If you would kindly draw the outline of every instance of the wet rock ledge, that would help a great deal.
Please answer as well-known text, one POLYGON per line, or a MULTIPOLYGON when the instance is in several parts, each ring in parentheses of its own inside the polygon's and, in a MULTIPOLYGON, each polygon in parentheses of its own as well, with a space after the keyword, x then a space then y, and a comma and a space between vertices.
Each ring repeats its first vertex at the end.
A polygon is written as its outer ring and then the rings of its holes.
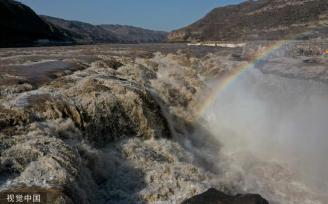
POLYGON ((259 195, 255 194, 248 194, 242 195, 230 196, 213 188, 212 188, 201 194, 197 195, 182 202, 181 204, 269 204, 268 201, 263 198, 259 195))

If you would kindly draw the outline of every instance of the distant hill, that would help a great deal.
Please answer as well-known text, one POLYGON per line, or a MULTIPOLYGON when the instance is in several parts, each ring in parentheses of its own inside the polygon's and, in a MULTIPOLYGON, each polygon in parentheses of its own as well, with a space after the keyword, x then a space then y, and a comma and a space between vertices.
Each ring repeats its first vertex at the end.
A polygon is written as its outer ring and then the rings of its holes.
POLYGON ((184 28, 171 32, 167 39, 172 42, 189 41, 234 41, 257 40, 276 40, 288 38, 298 35, 298 38, 314 38, 327 37, 328 19, 328 0, 251 0, 240 4, 216 8, 200 20, 184 28), (302 35, 298 34, 309 31, 302 35))
POLYGON ((118 42, 119 40, 116 35, 106 30, 99 26, 94 25, 78 21, 71 21, 53 17, 47 16, 43 16, 42 14, 41 18, 48 22, 49 22, 59 28, 70 31, 70 32, 76 34, 72 37, 78 42, 83 43, 95 43, 93 42, 102 43, 106 42, 111 43, 118 42))
POLYGON ((93 42, 100 43, 104 42, 121 43, 152 43, 165 42, 167 38, 167 32, 149 30, 141 28, 131 26, 119 25, 94 25, 82 22, 66 20, 47 16, 41 16, 42 18, 58 27, 69 31, 73 33, 80 34, 75 40, 82 42, 93 42))
POLYGON ((130 26, 112 25, 94 25, 77 21, 72 21, 46 16, 39 16, 30 8, 23 4, 13 0, 0 0, 0 47, 27 46, 42 45, 75 44, 109 43, 150 43, 165 42, 167 38, 167 32, 154 31, 130 26))
POLYGON ((132 26, 122 25, 99 25, 103 28, 112 33, 116 34, 116 35, 122 42, 141 43, 147 42, 148 43, 165 42, 167 39, 168 32, 159 31, 155 31, 136 27, 132 26))
POLYGON ((61 42, 66 41, 72 41, 69 32, 64 31, 60 29, 45 21, 36 14, 33 10, 26 6, 18 2, 11 0, 0 0, 0 47, 12 46, 16 46, 31 45, 36 41, 42 39, 47 39, 53 41, 61 42))

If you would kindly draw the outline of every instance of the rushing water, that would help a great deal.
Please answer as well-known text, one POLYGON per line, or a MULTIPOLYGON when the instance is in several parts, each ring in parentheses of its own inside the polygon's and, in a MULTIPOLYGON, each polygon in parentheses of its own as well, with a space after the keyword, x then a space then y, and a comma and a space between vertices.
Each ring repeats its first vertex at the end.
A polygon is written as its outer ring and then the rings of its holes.
POLYGON ((221 155, 217 161, 222 171, 221 180, 228 185, 235 187, 239 191, 258 193, 269 199, 273 203, 287 204, 298 203, 312 203, 325 204, 328 199, 323 197, 328 194, 328 161, 326 157, 328 153, 328 105, 328 84, 307 80, 291 79, 263 73, 253 67, 240 78, 232 83, 227 89, 222 92, 206 115, 212 134, 222 143, 221 155))
MULTIPOLYGON (((271 204, 327 204, 327 198, 323 197, 328 194, 327 163, 325 156, 328 152, 327 126, 328 112, 328 85, 323 83, 262 73, 256 69, 250 69, 219 94, 214 104, 205 115, 205 120, 195 121, 194 109, 198 104, 197 96, 205 93, 207 76, 213 76, 240 66, 241 62, 228 57, 211 54, 203 58, 195 57, 191 59, 182 54, 155 54, 153 58, 124 59, 120 49, 115 60, 110 47, 101 47, 97 45, 80 51, 88 50, 87 55, 99 60, 86 65, 86 69, 76 72, 47 84, 23 89, 26 84, 19 83, 6 87, 1 102, 5 127, 9 126, 8 131, 1 132, 0 136, 5 136, 1 148, 2 173, 0 181, 1 189, 15 189, 16 185, 32 185, 47 189, 50 185, 69 189, 75 195, 67 195, 78 202, 89 199, 93 203, 177 203, 213 187, 230 194, 249 193, 257 193, 268 199, 271 204), (125 64, 116 70, 109 67, 112 61, 125 64), (20 159, 23 154, 28 162, 17 165, 16 158, 20 159), (13 119, 24 126, 11 126, 13 119), (80 117, 77 108, 89 117, 80 117), (82 122, 87 125, 87 130, 78 126, 82 122), (127 132, 126 129, 135 129, 136 132, 127 132), (30 152, 43 152, 36 156, 30 152), (58 164, 54 157, 64 162, 58 164), (12 174, 18 170, 20 174, 12 174)), ((25 77, 48 76, 53 71, 70 69, 72 58, 63 61, 43 60, 37 63, 14 63, 17 70, 12 75, 25 77)), ((74 53, 80 62, 85 56, 67 47, 65 51, 55 50, 55 53, 74 53)))

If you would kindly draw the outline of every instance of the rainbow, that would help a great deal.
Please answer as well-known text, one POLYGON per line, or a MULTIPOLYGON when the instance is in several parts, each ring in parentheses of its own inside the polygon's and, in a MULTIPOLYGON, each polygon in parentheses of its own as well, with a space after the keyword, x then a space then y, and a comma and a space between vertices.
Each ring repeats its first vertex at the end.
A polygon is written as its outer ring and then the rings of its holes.
POLYGON ((287 44, 288 41, 277 41, 270 45, 268 46, 262 50, 249 62, 245 63, 243 63, 238 67, 236 67, 228 74, 222 79, 217 81, 211 88, 211 89, 204 98, 205 98, 205 100, 201 102, 203 103, 196 109, 196 117, 202 117, 205 113, 213 104, 223 91, 226 89, 249 69, 253 67, 257 62, 266 58, 272 53, 283 46, 283 45, 287 44))

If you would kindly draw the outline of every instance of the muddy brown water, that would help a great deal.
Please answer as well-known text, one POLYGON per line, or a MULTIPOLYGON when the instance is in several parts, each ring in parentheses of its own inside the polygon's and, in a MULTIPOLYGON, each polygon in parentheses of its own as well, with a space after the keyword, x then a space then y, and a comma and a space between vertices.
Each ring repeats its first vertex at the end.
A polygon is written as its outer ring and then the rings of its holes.
POLYGON ((152 57, 154 53, 159 52, 164 54, 181 52, 189 56, 199 57, 203 57, 210 53, 219 53, 222 55, 226 55, 235 52, 240 52, 240 50, 232 49, 227 49, 212 47, 191 47, 184 44, 113 44, 91 45, 77 46, 55 47, 43 47, 21 48, 12 48, 0 49, 0 86, 7 85, 15 85, 27 83, 33 85, 34 87, 38 87, 56 78, 71 73, 66 70, 74 71, 86 68, 83 64, 89 64, 94 61, 101 60, 100 56, 109 56, 128 57, 133 59, 138 57, 143 58, 147 58, 152 57))
POLYGON ((5 78, 0 81, 0 85, 12 85, 16 84, 29 83, 35 86, 39 86, 40 85, 48 82, 55 78, 65 74, 65 71, 69 70, 72 71, 82 68, 78 65, 71 62, 68 62, 56 60, 54 61, 49 61, 33 63, 28 65, 18 65, 0 66, 0 76, 5 78))

